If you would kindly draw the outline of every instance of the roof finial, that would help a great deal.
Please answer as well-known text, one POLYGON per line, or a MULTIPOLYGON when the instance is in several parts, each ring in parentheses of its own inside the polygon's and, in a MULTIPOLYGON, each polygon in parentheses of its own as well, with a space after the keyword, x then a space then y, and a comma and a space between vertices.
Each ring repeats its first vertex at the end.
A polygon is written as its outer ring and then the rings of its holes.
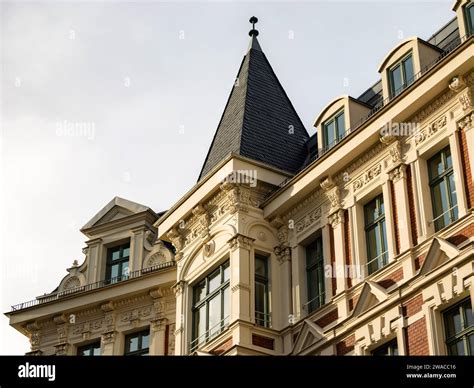
POLYGON ((254 16, 252 16, 249 20, 250 23, 252 23, 252 30, 249 31, 249 36, 253 37, 257 37, 259 35, 259 31, 255 29, 255 25, 258 21, 258 18, 254 16))

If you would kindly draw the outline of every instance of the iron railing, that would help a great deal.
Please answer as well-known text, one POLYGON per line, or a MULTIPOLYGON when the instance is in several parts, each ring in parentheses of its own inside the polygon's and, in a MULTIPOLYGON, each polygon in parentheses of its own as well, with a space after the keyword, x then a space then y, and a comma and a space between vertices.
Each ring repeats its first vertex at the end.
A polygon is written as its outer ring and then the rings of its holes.
POLYGON ((255 311, 255 320, 256 324, 265 327, 270 328, 271 326, 271 313, 267 313, 263 312, 255 311))
POLYGON ((166 268, 172 267, 176 265, 176 261, 169 261, 155 266, 134 271, 127 274, 112 278, 103 280, 85 285, 76 287, 59 292, 36 298, 36 299, 11 306, 11 311, 17 311, 50 302, 59 300, 64 297, 69 295, 81 293, 97 289, 114 284, 122 283, 141 276, 166 268))
POLYGON ((213 339, 217 337, 217 336, 228 328, 230 319, 230 314, 223 319, 205 332, 191 341, 189 346, 191 352, 195 351, 199 346, 209 342, 213 339))

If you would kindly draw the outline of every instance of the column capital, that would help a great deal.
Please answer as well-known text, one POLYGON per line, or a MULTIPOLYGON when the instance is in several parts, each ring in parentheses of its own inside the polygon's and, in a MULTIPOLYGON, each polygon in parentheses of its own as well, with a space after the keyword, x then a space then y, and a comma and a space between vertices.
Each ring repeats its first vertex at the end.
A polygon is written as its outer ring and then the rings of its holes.
POLYGON ((112 344, 115 342, 117 335, 116 337, 117 332, 115 331, 108 331, 110 332, 106 332, 101 335, 101 339, 102 343, 106 345, 108 344, 112 344))
POLYGON ((291 260, 291 250, 288 246, 284 245, 279 245, 281 246, 276 246, 274 249, 275 254, 280 265, 286 262, 290 262, 291 260))
POLYGON ((187 284, 187 282, 183 280, 179 280, 175 285, 174 284, 172 288, 174 292, 176 297, 180 296, 184 291, 187 284))
POLYGON ((474 111, 473 111, 458 121, 457 122, 457 129, 467 131, 473 128, 474 128, 474 111))
POLYGON ((163 331, 165 331, 168 320, 167 318, 158 318, 160 319, 155 319, 150 321, 151 330, 154 332, 163 331))
POLYGON ((394 182, 394 183, 401 179, 406 179, 406 171, 407 165, 405 164, 401 164, 388 172, 388 179, 394 182))
POLYGON ((335 229, 336 227, 344 222, 344 210, 342 209, 340 209, 328 215, 328 221, 332 228, 335 229))
POLYGON ((70 345, 67 343, 62 343, 55 346, 55 355, 60 356, 64 356, 68 354, 68 350, 70 345))
POLYGON ((250 250, 252 246, 255 239, 241 234, 237 234, 228 240, 229 248, 233 251, 239 248, 244 249, 250 250))

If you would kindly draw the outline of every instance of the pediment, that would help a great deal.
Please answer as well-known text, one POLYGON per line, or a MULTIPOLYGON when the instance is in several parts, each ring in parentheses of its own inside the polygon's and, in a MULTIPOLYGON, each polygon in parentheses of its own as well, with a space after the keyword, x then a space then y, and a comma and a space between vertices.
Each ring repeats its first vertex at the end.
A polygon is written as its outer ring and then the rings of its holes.
POLYGON ((305 319, 303 325, 303 326, 298 335, 292 350, 292 354, 297 354, 306 348, 318 342, 324 338, 324 334, 323 330, 320 326, 308 319, 305 319))
POLYGON ((459 255, 459 250, 456 246, 444 239, 437 237, 435 237, 432 242, 420 269, 420 274, 425 274, 429 272, 443 264, 443 263, 456 257, 459 255))
POLYGON ((363 287, 360 295, 356 305, 353 312, 353 315, 358 316, 362 314, 366 311, 374 307, 388 298, 388 294, 385 288, 374 282, 370 281, 366 281, 363 287))
POLYGON ((115 197, 90 220, 81 230, 87 229, 116 220, 135 214, 151 209, 148 207, 119 197, 115 197))

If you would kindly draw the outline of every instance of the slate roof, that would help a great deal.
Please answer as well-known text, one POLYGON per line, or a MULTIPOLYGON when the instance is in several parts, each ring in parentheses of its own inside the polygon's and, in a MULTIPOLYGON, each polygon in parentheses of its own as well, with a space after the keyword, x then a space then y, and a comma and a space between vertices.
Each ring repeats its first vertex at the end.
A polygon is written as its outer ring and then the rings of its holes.
POLYGON ((308 134, 260 46, 256 36, 252 36, 249 49, 242 61, 238 74, 212 142, 199 177, 199 181, 214 167, 231 153, 238 154, 294 174, 303 164, 307 155, 306 142, 309 138, 308 134))

